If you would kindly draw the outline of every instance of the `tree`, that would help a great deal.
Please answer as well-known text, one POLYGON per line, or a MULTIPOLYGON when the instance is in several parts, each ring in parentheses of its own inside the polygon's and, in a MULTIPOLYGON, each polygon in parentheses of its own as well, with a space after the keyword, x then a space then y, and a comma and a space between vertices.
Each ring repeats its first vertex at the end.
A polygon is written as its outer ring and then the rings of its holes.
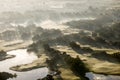
POLYGON ((16 77, 17 75, 15 73, 15 75, 5 72, 0 72, 0 80, 6 80, 10 78, 16 77))

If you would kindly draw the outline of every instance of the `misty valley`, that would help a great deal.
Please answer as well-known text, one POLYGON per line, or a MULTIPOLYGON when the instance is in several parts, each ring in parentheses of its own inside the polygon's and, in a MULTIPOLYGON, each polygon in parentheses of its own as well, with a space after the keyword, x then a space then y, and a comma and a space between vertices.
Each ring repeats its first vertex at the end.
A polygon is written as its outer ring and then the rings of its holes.
POLYGON ((22 6, 24 2, 23 0, 19 1, 14 0, 13 3, 5 0, 0 2, 0 6, 2 7, 1 4, 8 4, 7 7, 0 8, 0 66, 0 80, 120 80, 120 13, 120 0, 100 0, 102 1, 94 0, 93 1, 87 0, 44 0, 46 1, 40 0, 25 0, 27 3, 22 6), (10 6, 12 8, 7 8, 10 6))

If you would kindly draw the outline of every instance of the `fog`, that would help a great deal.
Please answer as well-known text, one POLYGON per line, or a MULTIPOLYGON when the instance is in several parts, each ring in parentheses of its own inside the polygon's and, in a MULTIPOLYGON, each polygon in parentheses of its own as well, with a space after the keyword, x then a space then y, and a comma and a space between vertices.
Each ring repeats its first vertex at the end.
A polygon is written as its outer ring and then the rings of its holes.
POLYGON ((0 73, 0 79, 3 80, 60 80, 99 80, 120 80, 120 22, 120 0, 0 0, 0 58, 0 73))
POLYGON ((0 0, 0 12, 7 11, 17 11, 22 12, 28 10, 33 10, 48 9, 61 9, 59 10, 64 9, 70 11, 75 10, 73 9, 77 10, 80 10, 85 9, 90 6, 103 7, 107 7, 111 5, 111 4, 115 2, 115 0, 0 0))

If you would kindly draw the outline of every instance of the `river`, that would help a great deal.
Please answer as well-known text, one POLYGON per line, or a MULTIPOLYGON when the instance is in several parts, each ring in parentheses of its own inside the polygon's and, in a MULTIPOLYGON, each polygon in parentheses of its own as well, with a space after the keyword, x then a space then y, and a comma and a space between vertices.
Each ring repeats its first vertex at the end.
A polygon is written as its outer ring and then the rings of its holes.
POLYGON ((48 72, 48 69, 46 68, 41 68, 29 71, 23 72, 19 72, 13 71, 9 69, 10 67, 22 64, 32 63, 31 62, 37 59, 37 56, 32 53, 31 54, 27 53, 26 49, 17 49, 19 50, 15 50, 7 52, 7 54, 11 55, 15 55, 16 57, 9 59, 3 60, 5 61, 0 61, 0 72, 4 72, 2 71, 12 73, 14 74, 15 72, 17 75, 17 77, 12 79, 8 79, 11 80, 36 80, 40 78, 42 78, 46 76, 48 72))

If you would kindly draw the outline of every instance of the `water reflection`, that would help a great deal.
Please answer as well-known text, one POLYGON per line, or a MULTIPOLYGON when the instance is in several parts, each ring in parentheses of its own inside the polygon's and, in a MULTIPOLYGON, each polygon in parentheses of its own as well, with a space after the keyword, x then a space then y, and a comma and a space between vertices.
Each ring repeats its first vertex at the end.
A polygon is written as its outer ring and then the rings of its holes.
POLYGON ((37 56, 32 53, 31 54, 27 53, 26 49, 18 49, 20 50, 15 50, 7 52, 7 54, 13 55, 17 56, 14 58, 5 60, 0 62, 0 72, 4 72, 3 71, 5 72, 9 72, 14 74, 15 73, 18 75, 17 78, 13 79, 8 79, 11 80, 37 80, 39 78, 45 77, 47 75, 48 71, 48 69, 46 68, 41 68, 29 71, 25 72, 19 72, 13 71, 9 69, 10 67, 22 64, 32 63, 31 62, 37 59, 37 56))
POLYGON ((91 80, 120 80, 120 76, 111 75, 107 75, 97 74, 90 72, 88 73, 86 73, 86 77, 87 77, 91 80))

